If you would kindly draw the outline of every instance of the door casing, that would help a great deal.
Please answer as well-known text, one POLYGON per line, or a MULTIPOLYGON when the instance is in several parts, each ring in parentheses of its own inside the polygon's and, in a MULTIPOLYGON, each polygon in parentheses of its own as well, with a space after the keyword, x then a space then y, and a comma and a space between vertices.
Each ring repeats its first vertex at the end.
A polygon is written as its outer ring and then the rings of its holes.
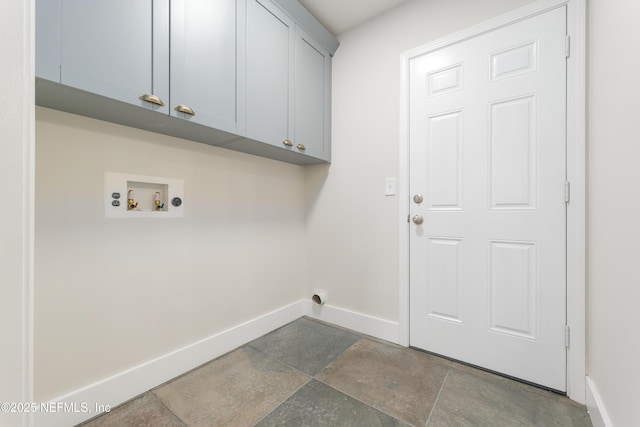
POLYGON ((399 344, 409 346, 409 225, 408 220, 410 211, 409 176, 409 110, 409 64, 411 59, 458 42, 565 5, 567 6, 567 29, 569 37, 567 68, 567 179, 570 183, 570 201, 567 206, 567 324, 570 329, 570 338, 567 353, 567 394, 571 399, 585 404, 586 344, 586 176, 586 60, 585 32, 586 22, 586 0, 541 0, 448 36, 407 51, 401 55, 401 77, 399 167, 399 285, 399 344))

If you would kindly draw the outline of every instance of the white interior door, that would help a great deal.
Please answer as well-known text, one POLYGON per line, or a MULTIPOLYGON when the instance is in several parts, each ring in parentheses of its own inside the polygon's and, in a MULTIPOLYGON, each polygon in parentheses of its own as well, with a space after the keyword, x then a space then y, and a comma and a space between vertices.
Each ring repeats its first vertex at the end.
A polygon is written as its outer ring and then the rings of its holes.
POLYGON ((566 390, 565 332, 566 314, 566 214, 565 193, 566 171, 566 8, 562 7, 545 13, 417 57, 410 61, 409 129, 411 213, 410 238, 410 343, 414 346, 558 390, 566 390))

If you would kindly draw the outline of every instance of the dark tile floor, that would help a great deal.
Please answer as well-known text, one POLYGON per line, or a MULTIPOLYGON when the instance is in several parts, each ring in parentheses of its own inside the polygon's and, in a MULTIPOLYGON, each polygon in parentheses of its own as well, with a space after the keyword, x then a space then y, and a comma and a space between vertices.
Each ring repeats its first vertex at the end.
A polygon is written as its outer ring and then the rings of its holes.
POLYGON ((562 396, 412 349, 404 348, 306 318, 301 318, 279 329, 148 392, 102 416, 85 423, 85 427, 112 426, 333 426, 541 426, 548 427, 591 426, 586 408, 562 396))

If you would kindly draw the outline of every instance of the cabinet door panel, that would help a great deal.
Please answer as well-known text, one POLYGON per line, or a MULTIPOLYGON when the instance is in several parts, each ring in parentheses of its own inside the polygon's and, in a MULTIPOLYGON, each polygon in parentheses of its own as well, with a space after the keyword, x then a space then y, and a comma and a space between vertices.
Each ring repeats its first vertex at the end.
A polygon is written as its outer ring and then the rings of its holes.
POLYGON ((279 146, 293 134, 290 107, 293 103, 293 63, 292 59, 295 25, 289 18, 274 5, 264 0, 247 0, 247 45, 246 49, 247 61, 247 137, 279 146))
POLYGON ((237 84, 236 42, 237 36, 237 13, 235 0, 171 0, 171 115, 187 119, 208 126, 232 132, 237 132, 236 94, 237 84), (186 105, 195 112, 194 116, 175 111, 176 105, 186 105))
POLYGON ((324 159, 329 161, 330 123, 330 54, 316 42, 306 33, 298 29, 298 35, 296 39, 295 78, 295 132, 294 139, 295 145, 302 144, 306 147, 305 154, 324 159))
POLYGON ((46 0, 36 0, 36 9, 35 13, 36 27, 35 31, 36 35, 36 40, 35 45, 36 53, 35 76, 60 83, 60 1, 46 0))
POLYGON ((161 108, 138 99, 143 93, 153 94, 168 102, 168 92, 163 92, 164 88, 154 88, 153 76, 154 56, 154 30, 153 21, 154 3, 168 7, 168 1, 140 0, 136 1, 122 0, 62 0, 60 13, 61 19, 61 83, 107 97, 134 104, 156 109, 161 108))

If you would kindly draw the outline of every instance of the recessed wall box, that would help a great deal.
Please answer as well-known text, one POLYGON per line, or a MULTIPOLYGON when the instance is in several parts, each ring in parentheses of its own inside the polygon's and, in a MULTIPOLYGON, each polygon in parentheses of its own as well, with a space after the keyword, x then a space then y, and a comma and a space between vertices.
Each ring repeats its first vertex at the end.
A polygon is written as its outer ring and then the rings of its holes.
POLYGON ((175 218, 184 216, 184 202, 177 206, 169 202, 176 198, 184 201, 184 185, 183 180, 177 179, 110 172, 105 172, 104 179, 104 202, 106 218, 175 218))

